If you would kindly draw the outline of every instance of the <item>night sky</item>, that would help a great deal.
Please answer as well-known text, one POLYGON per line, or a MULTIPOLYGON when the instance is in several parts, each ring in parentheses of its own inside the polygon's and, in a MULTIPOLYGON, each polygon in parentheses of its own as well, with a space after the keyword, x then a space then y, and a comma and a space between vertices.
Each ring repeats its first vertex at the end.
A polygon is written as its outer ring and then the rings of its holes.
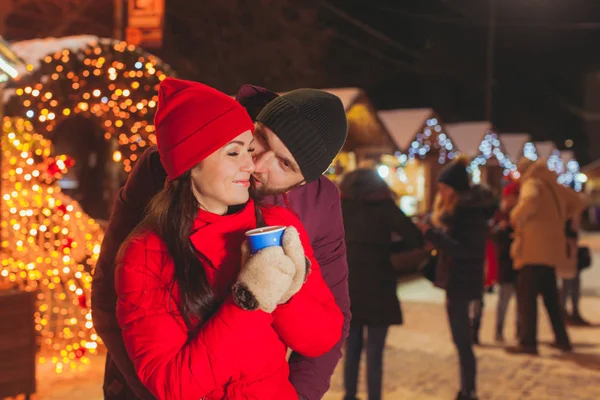
MULTIPOLYGON (((377 107, 384 109, 418 107, 433 107, 445 122, 484 120, 488 10, 489 0, 328 0, 226 0, 212 1, 166 0, 164 47, 150 50, 170 64, 180 77, 203 82, 231 94, 243 83, 255 83, 279 91, 302 87, 336 87, 353 86, 365 89, 377 107)), ((537 140, 554 140, 560 148, 566 139, 573 139, 581 163, 600 158, 600 154, 589 155, 584 126, 583 75, 600 67, 600 53, 596 50, 600 39, 600 0, 495 0, 497 4, 497 26, 494 57, 494 102, 492 121, 500 132, 528 132, 537 140)), ((79 8, 67 7, 63 0, 33 0, 26 2, 12 2, 13 10, 5 10, 4 36, 9 40, 21 40, 52 35, 87 34, 109 37, 113 35, 112 1, 78 0, 79 8)))
MULTIPOLYGON (((568 138, 575 141, 575 149, 582 162, 588 161, 587 144, 581 113, 583 109, 583 74, 596 69, 600 60, 600 53, 594 50, 600 41, 600 2, 581 0, 566 1, 550 0, 497 0, 497 26, 495 46, 494 103, 492 121, 500 132, 530 132, 536 140, 554 140, 560 148, 568 138)), ((388 65, 390 72, 371 78, 365 86, 379 108, 431 106, 448 122, 484 119, 484 108, 486 73, 486 55, 489 12, 489 0, 424 0, 410 2, 388 1, 347 1, 330 2, 355 18, 364 22, 412 51, 404 52, 397 47, 379 40, 379 50, 392 58, 410 64, 405 69, 388 65)), ((348 34, 376 47, 374 37, 363 30, 350 27, 350 22, 339 23, 340 16, 333 10, 331 20, 348 34)), ((392 62, 371 58, 372 62, 383 64, 392 62)), ((589 155, 596 159, 600 154, 589 155)))

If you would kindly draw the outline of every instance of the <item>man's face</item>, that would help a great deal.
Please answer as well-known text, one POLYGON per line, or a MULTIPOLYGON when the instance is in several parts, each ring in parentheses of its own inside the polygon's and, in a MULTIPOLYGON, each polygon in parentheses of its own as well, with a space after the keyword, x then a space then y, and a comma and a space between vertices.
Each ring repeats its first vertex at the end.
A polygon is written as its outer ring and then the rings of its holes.
POLYGON ((288 149, 272 130, 261 123, 257 123, 255 134, 255 150, 254 155, 255 171, 253 174, 253 183, 251 188, 253 196, 260 198, 269 195, 275 195, 285 193, 292 189, 305 183, 304 178, 296 161, 288 149))

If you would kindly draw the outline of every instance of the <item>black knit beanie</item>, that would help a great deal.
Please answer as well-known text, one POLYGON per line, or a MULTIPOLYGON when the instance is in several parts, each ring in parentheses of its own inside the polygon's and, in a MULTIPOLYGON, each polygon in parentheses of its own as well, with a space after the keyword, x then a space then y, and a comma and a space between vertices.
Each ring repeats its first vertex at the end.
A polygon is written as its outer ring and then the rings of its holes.
POLYGON ((452 162, 441 171, 438 181, 451 187, 458 192, 463 192, 469 190, 470 186, 468 173, 467 171, 468 159, 460 157, 452 162))
POLYGON ((286 146, 297 162, 306 181, 310 182, 318 179, 321 174, 327 169, 345 142, 348 128, 344 106, 337 96, 320 90, 312 89, 298 89, 280 96, 268 103, 257 116, 256 121, 261 122, 271 129, 286 146))

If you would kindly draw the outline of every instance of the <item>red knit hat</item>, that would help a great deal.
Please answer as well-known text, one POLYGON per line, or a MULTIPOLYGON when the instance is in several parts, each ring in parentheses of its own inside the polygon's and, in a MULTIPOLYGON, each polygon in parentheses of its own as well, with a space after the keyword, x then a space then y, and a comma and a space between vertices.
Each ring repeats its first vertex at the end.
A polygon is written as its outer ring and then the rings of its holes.
POLYGON ((254 125, 246 110, 234 99, 215 89, 199 83, 171 78, 167 78, 160 84, 158 106, 155 116, 155 125, 157 140, 157 145, 161 162, 167 173, 169 180, 174 180, 233 139, 248 130, 254 131, 254 125))
POLYGON ((515 181, 516 182, 511 182, 507 184, 504 188, 502 193, 503 197, 513 196, 517 196, 519 195, 520 187, 519 183, 515 181))

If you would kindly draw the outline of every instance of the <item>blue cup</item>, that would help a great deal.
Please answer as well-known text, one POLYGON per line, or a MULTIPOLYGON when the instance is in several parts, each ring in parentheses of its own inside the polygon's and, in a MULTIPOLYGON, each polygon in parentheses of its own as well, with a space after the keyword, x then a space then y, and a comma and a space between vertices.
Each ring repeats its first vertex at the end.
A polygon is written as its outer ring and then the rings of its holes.
POLYGON ((258 228, 250 230, 245 233, 249 246, 252 255, 265 248, 273 246, 282 246, 282 237, 286 227, 284 226, 267 226, 269 227, 258 228))

